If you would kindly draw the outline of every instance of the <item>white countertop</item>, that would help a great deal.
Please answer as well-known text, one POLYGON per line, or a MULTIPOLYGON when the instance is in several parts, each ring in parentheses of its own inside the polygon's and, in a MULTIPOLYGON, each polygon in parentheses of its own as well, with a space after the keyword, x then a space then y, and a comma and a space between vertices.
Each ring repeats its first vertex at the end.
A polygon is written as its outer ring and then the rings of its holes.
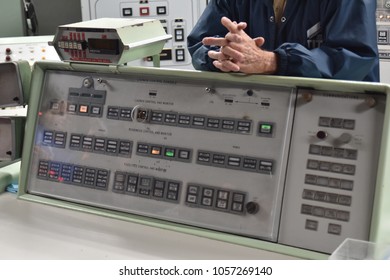
POLYGON ((283 255, 228 243, 190 235, 103 217, 95 215, 17 199, 16 194, 2 193, 0 197, 0 259, 56 259, 60 260, 79 259, 101 260, 108 259, 112 260, 131 259, 168 259, 172 260, 189 259, 209 260, 214 259, 230 259, 234 260, 251 259, 289 259, 290 257, 283 255))

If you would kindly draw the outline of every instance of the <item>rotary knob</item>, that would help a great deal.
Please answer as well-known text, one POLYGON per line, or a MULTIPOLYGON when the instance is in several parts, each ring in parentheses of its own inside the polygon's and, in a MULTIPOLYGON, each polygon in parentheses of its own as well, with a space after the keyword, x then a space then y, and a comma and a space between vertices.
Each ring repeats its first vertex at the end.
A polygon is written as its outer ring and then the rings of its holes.
POLYGON ((326 139, 328 135, 326 131, 320 130, 322 131, 318 131, 316 135, 317 138, 321 140, 322 140, 326 139))
POLYGON ((254 215, 254 214, 258 213, 258 212, 260 209, 260 207, 258 203, 256 202, 251 201, 246 204, 246 209, 247 213, 254 215))
POLYGON ((303 100, 308 103, 309 102, 311 102, 313 98, 313 94, 310 92, 304 92, 302 95, 303 100))

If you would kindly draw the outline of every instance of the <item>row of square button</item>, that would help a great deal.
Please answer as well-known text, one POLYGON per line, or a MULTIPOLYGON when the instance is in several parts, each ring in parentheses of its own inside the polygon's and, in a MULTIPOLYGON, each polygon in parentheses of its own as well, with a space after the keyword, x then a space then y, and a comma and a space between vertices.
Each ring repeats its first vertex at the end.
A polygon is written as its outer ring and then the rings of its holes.
POLYGON ((37 178, 48 180, 69 184, 81 186, 94 188, 102 190, 107 190, 108 186, 110 170, 94 168, 91 167, 74 165, 66 163, 59 162, 45 161, 43 160, 39 162, 37 178))
POLYGON ((44 145, 51 146, 59 148, 65 148, 66 142, 67 133, 66 132, 56 131, 52 131, 46 130, 43 132, 43 136, 42 143, 44 145))
POLYGON ((338 118, 324 117, 320 117, 319 120, 319 126, 324 127, 340 128, 352 130, 355 128, 355 120, 338 118))
POLYGON ((128 107, 119 107, 109 106, 107 109, 107 119, 112 119, 128 121, 132 121, 133 119, 132 113, 133 109, 134 108, 128 107))
POLYGON ((331 157, 348 159, 353 160, 357 160, 358 151, 353 149, 333 148, 335 147, 325 146, 315 145, 311 144, 309 148, 309 154, 325 156, 331 157))
POLYGON ((103 153, 115 156, 131 157, 132 149, 133 142, 132 141, 99 137, 92 136, 88 135, 76 134, 71 134, 69 148, 75 150, 80 150, 90 152, 103 153))
MULTIPOLYGON (((105 103, 106 91, 100 90, 95 90, 83 88, 82 89, 76 88, 70 88, 69 91, 67 103, 67 112, 71 114, 75 114, 83 116, 96 117, 101 117, 103 112, 103 107, 105 103)), ((52 108, 54 105, 56 103, 52 103, 52 108)))
POLYGON ((84 104, 68 103, 67 106, 67 112, 70 113, 84 116, 95 117, 101 117, 102 115, 103 107, 102 105, 90 104, 84 104))
POLYGON ((185 114, 176 112, 156 111, 150 111, 150 123, 160 124, 165 125, 170 125, 193 128, 211 130, 243 134, 250 134, 252 129, 252 121, 239 119, 225 118, 212 117, 201 115, 197 115, 185 114))
POLYGON ((350 212, 335 209, 327 208, 306 204, 302 204, 301 207, 301 213, 307 215, 308 215, 335 220, 343 221, 344 222, 348 222, 350 219, 350 212))
MULTIPOLYGON (((329 223, 328 226, 327 231, 329 234, 340 235, 341 235, 342 227, 340 224, 329 223)), ((305 228, 309 230, 317 231, 319 222, 315 220, 307 219, 305 223, 305 228)))
POLYGON ((145 143, 137 142, 137 149, 136 153, 137 155, 164 159, 177 161, 190 162, 192 158, 192 150, 190 149, 175 147, 168 146, 164 146, 156 144, 145 143))
MULTIPOLYGON (((123 17, 140 16, 149 16, 154 12, 150 10, 151 8, 152 7, 144 6, 140 6, 138 10, 138 14, 136 14, 136 9, 131 7, 123 7, 122 10, 122 15, 123 17)), ((167 13, 167 6, 157 6, 155 10, 155 15, 166 15, 167 13)))
POLYGON ((119 193, 124 193, 130 195, 135 195, 146 198, 150 198, 158 200, 162 200, 175 203, 179 203, 181 187, 182 183, 178 181, 162 179, 149 176, 145 176, 137 174, 121 172, 116 172, 113 187, 113 191, 119 193))
POLYGON ((69 50, 69 49, 78 50, 85 50, 86 44, 86 42, 84 41, 63 41, 59 40, 57 45, 59 48, 69 50))
POLYGON ((329 193, 317 191, 306 189, 303 190, 302 198, 308 200, 313 200, 328 203, 337 204, 345 206, 351 206, 352 201, 352 197, 350 196, 337 194, 333 193, 329 193))
POLYGON ((320 176, 310 174, 306 174, 305 177, 305 184, 307 184, 319 186, 332 188, 341 189, 349 191, 352 191, 354 186, 354 182, 352 180, 348 180, 335 178, 320 176))
POLYGON ((187 188, 186 199, 186 205, 193 207, 199 207, 214 210, 224 211, 237 214, 245 214, 246 193, 213 187, 195 184, 189 184, 187 188))
POLYGON ((356 166, 354 165, 345 164, 328 162, 309 159, 307 162, 307 169, 314 170, 318 170, 328 172, 344 174, 349 175, 355 175, 356 170, 356 166))
POLYGON ((273 169, 273 161, 261 159, 230 154, 218 153, 210 151, 200 150, 197 155, 197 163, 203 165, 232 169, 254 172, 262 173, 267 174, 272 174, 274 170, 273 169))

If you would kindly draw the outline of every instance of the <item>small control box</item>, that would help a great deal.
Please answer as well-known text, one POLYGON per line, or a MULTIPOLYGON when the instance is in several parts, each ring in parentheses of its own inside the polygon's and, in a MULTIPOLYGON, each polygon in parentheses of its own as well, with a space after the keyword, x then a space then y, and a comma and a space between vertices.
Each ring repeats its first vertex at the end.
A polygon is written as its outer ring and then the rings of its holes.
POLYGON ((98 19, 82 22, 59 26, 53 42, 48 43, 54 46, 62 61, 72 62, 100 64, 109 64, 114 65, 123 64, 133 60, 148 56, 153 56, 160 53, 166 41, 170 39, 172 35, 167 35, 160 21, 151 19, 129 19, 107 18, 102 18, 98 19))
MULTIPOLYGON (((160 61, 161 67, 168 68, 193 69, 191 61, 191 57, 187 49, 187 36, 204 10, 207 5, 208 1, 204 0, 129 0, 125 1, 121 0, 81 0, 82 16, 82 20, 88 20, 105 17, 131 19, 158 19, 167 33, 172 35, 172 39, 166 42, 163 49, 160 54, 160 61)), ((132 61, 129 65, 136 66, 145 66, 149 67, 153 65, 154 57, 147 56, 142 59, 132 61)))

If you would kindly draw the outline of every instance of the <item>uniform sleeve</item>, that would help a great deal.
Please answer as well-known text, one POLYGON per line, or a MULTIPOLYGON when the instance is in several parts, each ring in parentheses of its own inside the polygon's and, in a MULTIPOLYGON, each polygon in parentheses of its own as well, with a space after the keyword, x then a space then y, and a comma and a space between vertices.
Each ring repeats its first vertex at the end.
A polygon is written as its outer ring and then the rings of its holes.
POLYGON ((299 44, 293 43, 285 43, 275 50, 279 57, 278 66, 278 74, 281 75, 352 80, 379 81, 379 63, 377 43, 376 21, 375 20, 376 2, 373 0, 336 0, 336 10, 327 11, 334 13, 326 24, 324 31, 324 41, 321 46, 310 50, 299 44))
POLYGON ((229 5, 226 0, 212 0, 208 5, 187 38, 188 49, 191 55, 194 68, 198 70, 213 71, 219 71, 212 63, 212 59, 209 58, 207 54, 209 50, 218 50, 220 47, 212 46, 206 46, 202 44, 202 39, 205 37, 224 37, 227 33, 226 28, 220 23, 220 19, 225 16, 232 18, 229 5))

